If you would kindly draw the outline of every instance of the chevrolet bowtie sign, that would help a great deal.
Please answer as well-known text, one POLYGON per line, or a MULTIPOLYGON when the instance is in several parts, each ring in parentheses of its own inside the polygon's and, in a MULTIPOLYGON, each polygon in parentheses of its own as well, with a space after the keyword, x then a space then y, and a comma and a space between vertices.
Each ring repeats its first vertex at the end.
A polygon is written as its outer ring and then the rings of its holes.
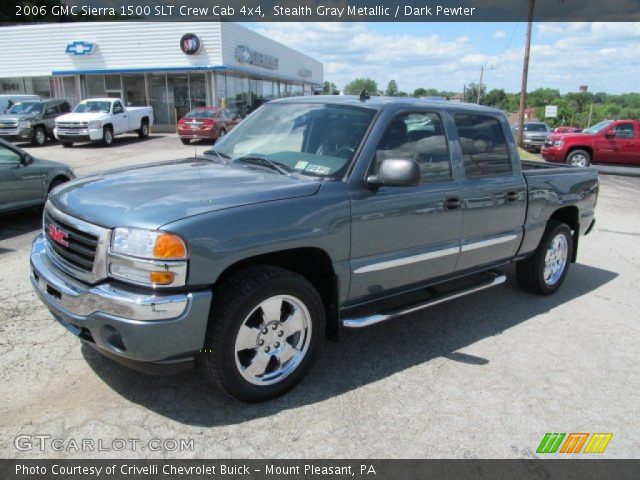
POLYGON ((236 47, 235 54, 236 60, 240 63, 244 63, 273 70, 278 69, 278 59, 272 56, 241 45, 236 47))
POLYGON ((92 53, 94 49, 94 44, 89 42, 79 41, 74 41, 66 46, 66 53, 71 55, 80 56, 88 55, 92 53))

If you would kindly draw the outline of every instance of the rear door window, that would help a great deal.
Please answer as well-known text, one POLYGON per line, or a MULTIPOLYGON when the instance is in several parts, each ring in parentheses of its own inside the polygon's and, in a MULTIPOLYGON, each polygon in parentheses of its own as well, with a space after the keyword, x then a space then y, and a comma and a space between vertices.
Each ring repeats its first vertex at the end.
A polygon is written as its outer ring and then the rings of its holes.
POLYGON ((512 164, 508 146, 501 124, 496 118, 487 115, 467 114, 455 114, 456 127, 458 132, 463 155, 465 175, 468 178, 474 178, 510 174, 512 170, 512 164))

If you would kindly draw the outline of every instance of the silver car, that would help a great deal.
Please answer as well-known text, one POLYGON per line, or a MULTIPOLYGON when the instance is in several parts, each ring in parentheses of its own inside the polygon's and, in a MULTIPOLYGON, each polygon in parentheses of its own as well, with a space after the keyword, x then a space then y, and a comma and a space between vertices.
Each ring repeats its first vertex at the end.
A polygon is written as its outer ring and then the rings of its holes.
POLYGON ((523 139, 523 147, 527 150, 540 151, 546 139, 551 134, 551 130, 544 122, 524 122, 523 139))

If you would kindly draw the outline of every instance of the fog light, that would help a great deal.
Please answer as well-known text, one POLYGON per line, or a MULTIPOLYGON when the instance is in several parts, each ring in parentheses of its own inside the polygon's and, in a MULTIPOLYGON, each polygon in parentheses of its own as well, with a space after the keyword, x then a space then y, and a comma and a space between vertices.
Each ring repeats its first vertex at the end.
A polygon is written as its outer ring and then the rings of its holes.
POLYGON ((173 283, 175 277, 175 273, 168 271, 154 271, 149 273, 149 279, 153 284, 166 285, 173 283))

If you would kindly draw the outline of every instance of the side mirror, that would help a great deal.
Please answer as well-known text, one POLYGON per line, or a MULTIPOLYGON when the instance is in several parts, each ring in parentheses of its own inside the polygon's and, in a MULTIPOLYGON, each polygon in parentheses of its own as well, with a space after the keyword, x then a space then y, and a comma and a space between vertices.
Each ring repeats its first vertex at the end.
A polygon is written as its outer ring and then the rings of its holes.
POLYGON ((390 158, 382 161, 380 165, 377 175, 372 175, 367 178, 367 184, 374 186, 388 186, 407 187, 420 185, 421 180, 421 173, 419 165, 414 160, 404 159, 394 159, 390 158))
POLYGON ((32 163, 33 163, 33 158, 32 156, 28 154, 24 154, 22 157, 22 161, 21 163, 26 166, 32 163))
POLYGON ((616 136, 615 132, 611 131, 609 131, 604 134, 605 138, 610 139, 615 138, 616 136))

